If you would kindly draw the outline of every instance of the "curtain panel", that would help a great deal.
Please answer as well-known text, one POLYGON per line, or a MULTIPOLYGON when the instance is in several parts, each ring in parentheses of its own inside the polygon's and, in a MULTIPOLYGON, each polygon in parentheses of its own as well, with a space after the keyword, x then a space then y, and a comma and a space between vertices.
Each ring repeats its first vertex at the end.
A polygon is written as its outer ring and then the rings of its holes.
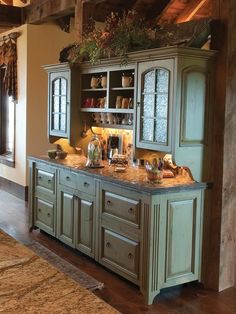
POLYGON ((5 66, 6 68, 4 79, 4 87, 9 97, 11 96, 15 102, 16 100, 17 102, 17 45, 16 40, 17 42, 17 37, 19 37, 19 33, 12 33, 10 34, 1 38, 0 49, 0 66, 5 66))

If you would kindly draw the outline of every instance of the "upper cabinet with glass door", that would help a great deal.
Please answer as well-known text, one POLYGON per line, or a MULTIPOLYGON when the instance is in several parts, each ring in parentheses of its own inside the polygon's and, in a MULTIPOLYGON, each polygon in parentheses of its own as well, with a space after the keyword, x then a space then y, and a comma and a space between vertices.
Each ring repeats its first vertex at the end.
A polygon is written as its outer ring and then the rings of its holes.
POLYGON ((79 114, 78 110, 79 96, 78 86, 79 82, 79 71, 75 68, 71 68, 66 62, 61 64, 44 66, 44 68, 48 73, 48 136, 51 143, 55 142, 58 138, 67 138, 70 144, 76 143, 76 138, 79 134, 78 129, 78 122, 79 114))
POLYGON ((138 119, 137 124, 138 125, 137 132, 137 147, 167 152, 171 150, 172 105, 173 93, 173 59, 169 59, 165 60, 159 60, 151 62, 145 62, 139 63, 138 70, 138 91, 137 99, 138 103, 137 114, 138 119))
POLYGON ((49 110, 50 108, 49 121, 49 134, 58 136, 63 137, 68 137, 68 115, 69 93, 69 75, 68 71, 64 71, 59 73, 50 73, 50 82, 49 80, 50 88, 50 100, 49 98, 50 105, 49 110))

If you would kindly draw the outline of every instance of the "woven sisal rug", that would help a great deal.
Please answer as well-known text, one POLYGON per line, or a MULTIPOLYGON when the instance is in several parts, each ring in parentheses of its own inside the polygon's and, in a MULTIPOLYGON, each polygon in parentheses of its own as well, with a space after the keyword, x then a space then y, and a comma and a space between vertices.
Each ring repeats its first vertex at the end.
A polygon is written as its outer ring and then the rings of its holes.
POLYGON ((101 313, 107 314, 120 313, 69 277, 50 264, 34 252, 18 242, 7 234, 0 230, 0 313, 29 314, 38 314, 42 313, 59 314, 76 313, 85 314, 101 313))
POLYGON ((32 242, 24 245, 26 246, 32 250, 38 255, 47 261, 59 270, 64 273, 77 282, 87 289, 93 291, 97 289, 102 289, 104 286, 104 284, 98 281, 92 277, 77 268, 68 262, 64 260, 54 253, 42 245, 35 241, 32 242))

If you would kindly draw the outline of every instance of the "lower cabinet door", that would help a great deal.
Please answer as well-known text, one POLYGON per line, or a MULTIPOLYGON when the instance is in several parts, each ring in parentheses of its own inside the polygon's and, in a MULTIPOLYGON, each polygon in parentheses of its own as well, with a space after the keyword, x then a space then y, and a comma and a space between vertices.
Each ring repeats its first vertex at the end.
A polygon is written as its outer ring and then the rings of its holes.
POLYGON ((93 197, 89 195, 82 195, 78 197, 78 206, 75 213, 75 226, 76 224, 75 231, 76 235, 75 240, 75 244, 76 248, 87 255, 91 257, 94 257, 94 197, 93 197))
POLYGON ((35 196, 35 226, 36 226, 51 235, 55 236, 55 223, 54 219, 55 217, 54 213, 55 209, 55 204, 54 202, 39 196, 35 196))
POLYGON ((200 280, 201 266, 201 255, 202 223, 201 191, 197 191, 193 192, 188 192, 180 194, 171 194, 167 197, 166 204, 166 232, 165 237, 166 241, 165 264, 165 286, 171 286, 195 280, 200 280))
POLYGON ((58 197, 57 220, 57 238, 66 244, 72 247, 75 247, 75 235, 74 231, 75 229, 75 222, 74 218, 75 212, 78 206, 78 200, 71 190, 71 189, 63 187, 64 188, 59 188, 58 193, 58 197))
POLYGON ((130 280, 137 284, 139 279, 138 277, 139 271, 139 256, 140 246, 139 242, 134 241, 111 230, 102 227, 102 243, 100 261, 103 265, 111 269, 117 273, 130 280))

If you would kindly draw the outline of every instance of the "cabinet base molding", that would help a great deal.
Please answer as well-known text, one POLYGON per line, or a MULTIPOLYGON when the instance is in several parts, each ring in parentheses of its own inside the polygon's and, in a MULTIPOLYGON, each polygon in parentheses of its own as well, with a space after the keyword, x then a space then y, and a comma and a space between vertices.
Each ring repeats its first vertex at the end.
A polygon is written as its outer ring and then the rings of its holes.
POLYGON ((28 201, 28 186, 23 186, 15 182, 14 182, 2 177, 0 177, 0 189, 1 189, 21 199, 25 201, 28 201))

